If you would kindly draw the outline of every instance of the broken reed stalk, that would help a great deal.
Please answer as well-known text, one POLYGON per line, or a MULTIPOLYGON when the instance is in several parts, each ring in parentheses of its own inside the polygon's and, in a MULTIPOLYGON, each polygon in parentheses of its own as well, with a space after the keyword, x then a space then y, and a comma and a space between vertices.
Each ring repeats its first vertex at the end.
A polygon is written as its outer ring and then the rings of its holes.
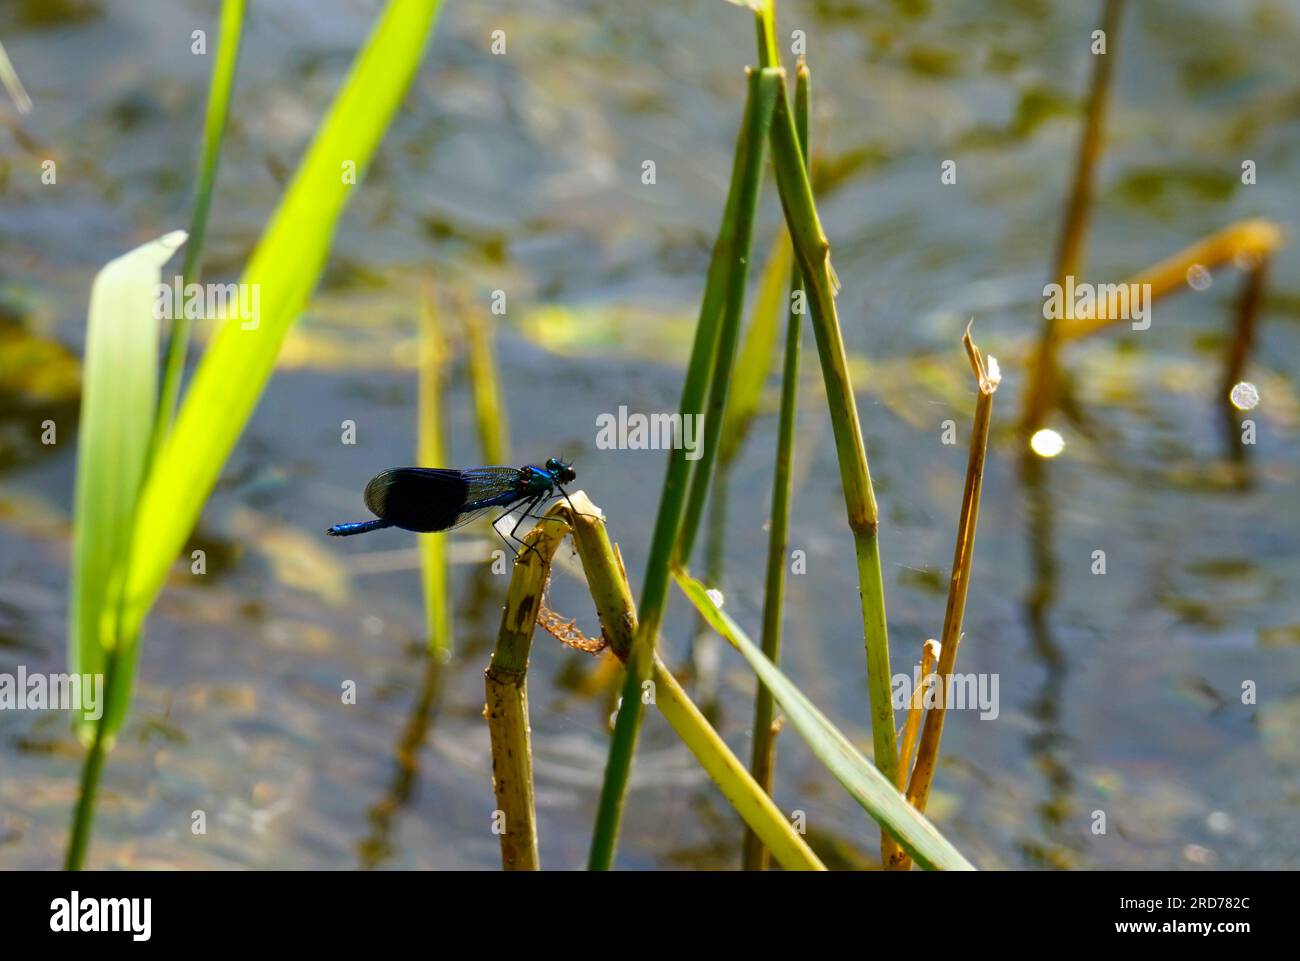
POLYGON ((924 712, 924 697, 939 656, 939 642, 934 639, 928 639, 923 646, 923 651, 920 666, 920 682, 912 693, 910 700, 901 743, 898 779, 897 784, 900 792, 905 791, 910 770, 912 757, 924 712))
MULTIPOLYGON (((940 687, 937 706, 926 713, 921 739, 906 796, 921 814, 925 812, 938 754, 957 651, 962 635, 962 624, 970 580, 984 466, 986 458, 994 394, 1000 382, 1000 373, 995 359, 990 357, 986 368, 983 357, 971 338, 968 327, 962 341, 977 380, 978 392, 970 449, 941 640, 937 682, 940 687)), ((887 862, 891 869, 908 870, 912 860, 904 853, 897 853, 887 862)))
MULTIPOLYGON (((638 694, 653 672, 655 644, 667 600, 669 580, 687 504, 693 465, 680 445, 675 445, 669 456, 640 602, 638 635, 629 655, 622 700, 610 746, 588 863, 591 870, 608 870, 612 866, 620 820, 643 710, 638 694)), ((731 183, 720 230, 714 246, 680 405, 681 417, 697 415, 703 410, 721 331, 729 275, 737 259, 749 256, 738 244, 742 219, 752 219, 762 170, 763 147, 778 89, 774 71, 750 71, 745 111, 735 149, 731 183)))
MULTIPOLYGON (((900 747, 896 784, 900 792, 905 792, 911 766, 911 760, 923 715, 924 695, 930 675, 938 658, 939 643, 932 639, 925 642, 922 653, 920 681, 910 699, 900 747)), ((891 838, 882 842, 882 863, 889 868, 901 862, 903 851, 896 839, 891 838)))
MULTIPOLYGON (((419 327, 418 388, 418 417, 417 464, 433 466, 447 463, 442 411, 444 382, 447 352, 445 343, 438 326, 436 295, 430 286, 424 286, 422 293, 419 327)), ((418 534, 426 618, 427 643, 430 653, 442 654, 451 649, 451 606, 448 595, 447 540, 442 534, 418 534)))
MULTIPOLYGON (((790 870, 824 870, 824 866, 728 747, 656 654, 648 683, 638 693, 639 699, 659 706, 661 713, 713 780, 734 809, 772 851, 783 868, 790 870)), ((618 548, 612 544, 598 510, 583 495, 575 494, 572 499, 579 515, 574 516, 563 501, 556 509, 573 526, 573 537, 604 634, 617 658, 626 661, 636 640, 638 627, 636 609, 618 548)))
MULTIPOLYGON (((499 637, 487 675, 487 716, 492 740, 494 785, 499 810, 504 814, 506 832, 501 835, 503 865, 507 870, 536 869, 538 865, 526 684, 528 657, 552 559, 565 536, 571 532, 605 638, 618 658, 626 662, 634 645, 638 627, 636 609, 619 552, 608 536, 601 511, 579 490, 551 507, 542 521, 523 538, 537 550, 523 550, 513 572, 499 637)), ((645 687, 637 692, 638 701, 657 705, 666 719, 745 822, 752 827, 786 870, 825 870, 822 863, 711 726, 656 654, 645 687)))
MULTIPOLYGON (((762 652, 774 664, 779 665, 784 592, 793 479, 792 472, 797 409, 800 346, 802 333, 802 312, 795 309, 795 296, 803 287, 798 264, 792 262, 776 456, 775 460, 761 640, 762 652)), ((772 692, 759 681, 756 690, 752 735, 751 772, 764 791, 771 795, 775 763, 777 726, 774 722, 774 705, 772 692)), ((802 60, 797 69, 795 101, 795 122, 805 166, 809 163, 808 132, 810 74, 802 60)), ((755 834, 747 829, 743 840, 742 865, 744 870, 767 870, 769 855, 755 834)))
MULTIPOLYGON (((1085 121, 1077 154, 1073 179, 1058 247, 1053 280, 1064 289, 1067 276, 1079 277, 1092 200, 1092 185, 1096 166, 1102 150, 1102 125, 1106 114, 1117 51, 1118 31, 1124 0, 1104 0, 1101 28, 1104 32, 1105 54, 1095 54, 1085 121)), ((1039 429, 1057 400, 1058 382, 1057 356, 1060 336, 1057 318, 1045 316, 1025 395, 1021 426, 1026 438, 1039 429)))
POLYGON ((522 538, 525 546, 514 566, 496 646, 485 674, 486 700, 484 714, 488 722, 491 742, 494 793, 496 797, 499 833, 503 870, 539 870, 526 679, 532 638, 550 570, 551 559, 569 529, 553 508, 542 521, 522 538))
MULTIPOLYGON (((782 204, 806 290, 832 424, 849 526, 854 538, 864 630, 875 764, 892 784, 897 778, 897 757, 883 583, 878 538, 878 510, 869 472, 856 404, 834 298, 835 285, 830 260, 830 246, 821 227, 794 118, 785 100, 783 70, 780 94, 776 102, 771 129, 773 163, 782 204)), ((882 844, 889 838, 882 831, 882 844)))

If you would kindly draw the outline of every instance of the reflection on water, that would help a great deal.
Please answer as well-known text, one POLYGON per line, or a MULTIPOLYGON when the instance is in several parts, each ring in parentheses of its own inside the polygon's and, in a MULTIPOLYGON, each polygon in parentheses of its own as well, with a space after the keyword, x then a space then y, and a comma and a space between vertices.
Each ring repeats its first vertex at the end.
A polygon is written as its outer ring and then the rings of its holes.
POLYGON ((441 664, 436 656, 430 655, 425 658, 425 665, 418 695, 407 718, 393 757, 393 775, 385 793, 369 810, 368 817, 372 833, 358 845, 361 868, 367 869, 379 867, 394 854, 391 844, 392 823, 406 805, 418 780, 419 755, 435 713, 441 664))
MULTIPOLYGON (((1298 664, 1300 295, 1296 244, 1234 288, 1227 267, 1156 305, 1149 331, 1116 330, 1065 349, 1060 455, 1022 474, 1012 425, 1075 144, 1097 5, 975 0, 938 4, 867 0, 864 4, 782 3, 782 31, 805 30, 813 72, 818 191, 842 289, 838 298, 878 495, 894 663, 909 666, 940 625, 973 399, 958 338, 973 313, 981 342, 1004 362, 959 670, 1000 675, 999 719, 949 718, 930 813, 976 864, 988 867, 1293 867, 1298 664), (1236 381, 1256 385, 1259 405, 1245 413, 1226 402, 1236 381), (943 161, 955 160, 957 184, 939 185, 943 161), (949 419, 960 442, 940 442, 949 419)), ((319 531, 360 508, 359 490, 378 469, 408 462, 414 441, 416 311, 422 281, 481 306, 495 288, 510 292, 496 335, 514 447, 522 460, 570 455, 640 585, 662 454, 595 448, 595 418, 613 410, 673 410, 724 193, 753 35, 744 13, 725 4, 641 5, 575 17, 571 3, 502 4, 449 2, 428 60, 338 236, 327 274, 191 540, 209 559, 201 580, 178 568, 146 630, 135 712, 105 771, 92 866, 496 868, 482 680, 505 591, 472 530, 454 537, 455 655, 443 665, 425 655, 414 542, 394 531, 367 545, 331 544, 319 531), (512 37, 507 58, 487 55, 482 39, 501 27, 512 37), (358 423, 356 446, 337 443, 342 420, 358 423), (640 184, 643 160, 657 161, 657 185, 640 184), (193 811, 207 811, 208 834, 190 832, 193 811), (357 704, 339 703, 344 681, 357 684, 357 704)), ((25 123, 0 112, 0 670, 62 670, 79 355, 90 279, 107 259, 184 221, 209 64, 189 54, 189 34, 210 10, 119 2, 17 5, 0 9, 0 33, 36 104, 25 123), (44 157, 59 159, 58 189, 38 182, 44 157)), ((1111 282, 1247 215, 1293 220, 1299 110, 1293 66, 1300 16, 1294 4, 1145 0, 1125 23, 1093 213, 1087 272, 1111 282), (1259 164, 1258 184, 1238 182, 1243 156, 1259 164)), ((204 273, 228 281, 243 263, 377 4, 294 2, 252 7, 204 273)), ((801 401, 791 548, 806 551, 808 574, 790 577, 784 660, 795 680, 864 750, 871 744, 854 568, 815 363, 807 362, 801 401)), ((609 736, 611 666, 537 638, 530 689, 542 864, 583 865, 609 736)), ((627 867, 735 867, 740 823, 669 729, 651 712, 638 755, 618 863, 627 867)), ((0 712, 0 867, 60 864, 81 754, 61 717, 0 712)), ((726 537, 716 540, 729 613, 758 633, 776 405, 769 403, 731 471, 726 537)), ((777 803, 805 812, 813 845, 832 866, 867 866, 875 841, 861 813, 788 729, 778 740, 777 803)), ((710 681, 713 716, 738 755, 748 757, 753 678, 725 647, 710 681)), ((450 366, 449 445, 458 464, 479 461, 462 356, 450 366)), ((676 602, 663 629, 668 664, 689 664, 694 618, 676 602)), ((574 579, 557 573, 551 606, 588 624, 591 605, 574 579)), ((760 255, 780 218, 773 190, 760 204, 760 255)))
MULTIPOLYGON (((1037 457, 1025 456, 1022 474, 1028 548, 1032 561, 1032 574, 1024 603, 1024 617, 1033 654, 1044 675, 1028 707, 1039 728, 1026 739, 1028 753, 1034 757, 1044 782, 1042 798, 1037 807, 1044 837, 1056 845, 1070 848, 1071 822, 1079 815, 1073 799, 1074 782, 1069 763, 1070 742, 1062 727, 1061 716, 1066 700, 1069 665, 1066 655, 1053 637, 1052 616, 1058 594, 1058 570, 1050 473, 1051 467, 1037 457)), ((1053 853, 1044 845, 1025 842, 1025 855, 1040 862, 1039 866, 1073 867, 1073 859, 1062 864, 1060 847, 1053 853)))

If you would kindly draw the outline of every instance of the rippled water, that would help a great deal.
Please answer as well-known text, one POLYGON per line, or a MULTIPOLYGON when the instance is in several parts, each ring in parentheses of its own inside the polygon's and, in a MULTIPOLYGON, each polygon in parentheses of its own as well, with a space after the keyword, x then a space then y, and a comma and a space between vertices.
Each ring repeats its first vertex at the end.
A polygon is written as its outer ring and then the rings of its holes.
MULTIPOLYGON (((663 455, 595 449, 599 413, 675 407, 708 252, 721 210, 754 32, 746 14, 723 2, 647 5, 450 3, 409 98, 338 233, 328 271, 194 536, 211 558, 206 579, 177 573, 148 624, 134 714, 106 770, 90 864, 117 867, 496 867, 482 679, 506 585, 481 564, 482 535, 457 537, 455 657, 442 666, 424 658, 414 541, 397 531, 334 543, 320 529, 360 515, 359 490, 374 471, 412 458, 416 385, 409 362, 421 281, 480 305, 498 287, 511 298, 497 337, 516 459, 570 456, 640 585, 663 455), (356 707, 338 703, 343 679, 358 683, 356 707), (339 444, 342 420, 358 422, 358 444, 339 444), (486 51, 494 29, 508 34, 505 57, 486 51), (189 833, 192 811, 207 812, 208 834, 189 833), (656 161, 656 184, 641 184, 643 160, 656 161)), ((1249 380, 1258 387, 1257 442, 1236 465, 1227 455, 1218 399, 1219 356, 1241 278, 1227 268, 1157 306, 1149 332, 1120 331, 1067 350, 1079 415, 1053 419, 1066 444, 1035 487, 1021 482, 1010 432, 1064 202, 1098 3, 885 1, 782 4, 782 32, 805 30, 814 78, 814 150, 823 165, 822 213, 843 288, 838 299, 880 504, 894 669, 905 672, 941 623, 974 392, 958 338, 967 321, 1004 368, 959 669, 999 676, 999 717, 950 717, 930 814, 979 867, 1296 867, 1300 646, 1296 247, 1276 256, 1249 380), (940 164, 956 160, 957 185, 939 185, 940 164), (1241 704, 1242 682, 1258 684, 1258 703, 1241 704), (1107 813, 1107 834, 1092 834, 1093 811, 1107 813), (940 443, 950 418, 961 443, 940 443)), ((104 261, 185 222, 210 61, 190 54, 191 30, 215 31, 214 4, 64 1, 6 5, 0 33, 37 106, 21 127, 6 101, 0 144, 0 671, 63 669, 78 354, 90 281, 104 261), (58 160, 58 185, 40 184, 40 159, 58 160), (61 425, 57 446, 39 444, 46 417, 61 425)), ((1113 281, 1242 216, 1269 216, 1294 232, 1300 155, 1300 3, 1145 0, 1127 11, 1089 244, 1088 275, 1113 281), (1257 162, 1258 184, 1240 184, 1242 160, 1257 162)), ((234 279, 377 7, 375 2, 253 4, 207 246, 207 278, 234 279)), ((802 688, 864 749, 870 742, 856 582, 831 439, 809 342, 792 546, 807 551, 808 574, 790 578, 785 665, 802 688)), ((530 687, 543 865, 584 864, 612 709, 592 658, 537 638, 530 687)), ((740 822, 653 711, 638 755, 618 863, 628 867, 731 867, 738 862, 740 822)), ((62 715, 0 712, 0 866, 41 868, 59 863, 81 760, 62 715)), ((775 421, 764 415, 734 471, 724 592, 730 613, 757 633, 775 421)), ((834 866, 867 864, 876 843, 863 815, 789 730, 780 737, 779 804, 806 811, 813 845, 834 866)), ((722 661, 716 723, 746 758, 753 677, 730 655, 722 661)), ((462 360, 449 395, 454 460, 479 460, 462 360)), ((686 664, 693 619, 676 599, 664 632, 670 661, 686 664)), ((576 579, 556 576, 552 607, 594 624, 576 579)), ((762 200, 759 259, 780 217, 771 185, 762 200)))

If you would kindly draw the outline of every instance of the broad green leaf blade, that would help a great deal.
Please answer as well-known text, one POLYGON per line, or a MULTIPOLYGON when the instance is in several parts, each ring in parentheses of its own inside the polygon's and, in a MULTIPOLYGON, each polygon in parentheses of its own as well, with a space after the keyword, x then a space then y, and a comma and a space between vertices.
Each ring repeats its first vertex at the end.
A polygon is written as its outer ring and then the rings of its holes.
MULTIPOLYGON (((140 492, 155 414, 160 320, 153 309, 162 266, 187 239, 184 231, 175 231, 131 251, 102 267, 92 286, 88 315, 75 494, 69 624, 69 662, 72 673, 108 675, 109 699, 125 713, 133 676, 136 635, 120 629, 120 592, 136 503, 140 492), (109 653, 116 647, 119 653, 113 672, 105 671, 109 653)), ((91 731, 93 724, 78 716, 77 727, 83 737, 91 731)), ((117 728, 112 717, 105 718, 110 736, 117 728)))
POLYGON ((894 837, 919 865, 929 869, 974 870, 973 866, 943 837, 923 815, 916 811, 875 766, 863 756, 761 651, 727 615, 715 605, 702 584, 685 574, 677 573, 675 577, 680 587, 704 618, 743 655, 762 683, 769 688, 791 722, 819 758, 862 807, 894 837))
POLYGON ((162 447, 143 491, 128 585, 126 628, 138 629, 182 547, 269 378, 285 334, 306 305, 324 265, 339 216, 373 156, 412 79, 440 7, 438 0, 393 0, 386 7, 327 114, 244 272, 241 283, 259 292, 260 313, 255 322, 232 318, 222 323, 204 355, 180 409, 174 429, 162 447))

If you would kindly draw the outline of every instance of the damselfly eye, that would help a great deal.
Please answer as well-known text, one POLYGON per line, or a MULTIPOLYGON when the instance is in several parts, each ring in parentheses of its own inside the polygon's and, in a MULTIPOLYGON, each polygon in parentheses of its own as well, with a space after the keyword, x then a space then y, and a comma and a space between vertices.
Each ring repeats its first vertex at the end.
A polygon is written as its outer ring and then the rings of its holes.
POLYGON ((561 470, 564 466, 558 458, 552 457, 545 462, 545 469, 549 472, 555 472, 561 470))
POLYGON ((559 482, 566 484, 572 482, 576 479, 576 474, 572 468, 567 465, 561 465, 558 475, 559 482))

